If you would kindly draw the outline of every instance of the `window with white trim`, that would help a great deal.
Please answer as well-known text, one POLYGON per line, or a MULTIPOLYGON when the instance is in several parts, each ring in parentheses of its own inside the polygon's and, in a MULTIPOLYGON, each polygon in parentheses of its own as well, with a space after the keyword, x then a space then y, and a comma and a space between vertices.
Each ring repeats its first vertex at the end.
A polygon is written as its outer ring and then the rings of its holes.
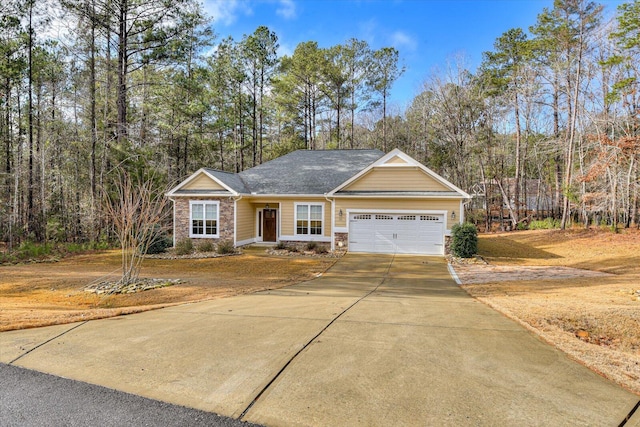
POLYGON ((295 211, 296 235, 323 235, 323 222, 324 214, 323 212, 324 208, 323 204, 313 204, 295 203, 295 211))
POLYGON ((189 236, 195 238, 219 238, 219 201, 190 201, 190 213, 189 236))

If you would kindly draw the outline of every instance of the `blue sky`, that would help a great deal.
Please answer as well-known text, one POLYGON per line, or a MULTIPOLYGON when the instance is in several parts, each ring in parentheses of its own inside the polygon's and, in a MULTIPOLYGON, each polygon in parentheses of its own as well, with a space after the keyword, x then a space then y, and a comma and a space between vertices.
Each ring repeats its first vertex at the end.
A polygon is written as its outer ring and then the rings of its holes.
MULTIPOLYGON (((236 40, 241 40, 244 34, 251 34, 259 25, 265 25, 278 35, 280 46, 280 54, 290 55, 298 43, 311 40, 317 41, 320 47, 327 47, 342 43, 351 38, 365 40, 375 49, 391 45, 400 51, 401 62, 406 68, 405 74, 394 84, 391 101, 403 109, 419 91, 420 87, 434 67, 444 68, 455 55, 464 55, 470 68, 474 70, 482 59, 482 52, 492 49, 495 39, 510 28, 520 27, 526 30, 536 22, 537 15, 546 7, 551 8, 554 0, 323 0, 204 0, 205 10, 213 19, 213 27, 219 38, 231 36, 236 40)), ((605 0, 605 15, 612 16, 621 0, 605 0)))

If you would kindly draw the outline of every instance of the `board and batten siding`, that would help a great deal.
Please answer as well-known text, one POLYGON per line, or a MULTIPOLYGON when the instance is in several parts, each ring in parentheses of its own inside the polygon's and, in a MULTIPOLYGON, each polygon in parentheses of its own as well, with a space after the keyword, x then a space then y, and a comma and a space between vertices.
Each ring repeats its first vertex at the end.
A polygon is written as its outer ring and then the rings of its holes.
POLYGON ((346 187, 341 191, 452 191, 421 170, 415 167, 380 167, 375 168, 346 187))
POLYGON ((299 198, 286 200, 280 202, 280 210, 281 228, 280 235, 289 236, 295 236, 295 203, 305 203, 320 204, 324 206, 323 231, 323 236, 327 237, 331 237, 331 204, 324 198, 299 198))
POLYGON ((403 199, 349 198, 335 198, 335 212, 336 210, 335 223, 335 227, 347 227, 348 216, 347 212, 354 209, 363 210, 369 210, 373 212, 381 210, 390 211, 404 211, 408 210, 417 211, 447 211, 446 228, 450 229, 454 224, 459 223, 460 213, 460 199, 403 199), (456 214, 456 218, 452 220, 451 215, 452 210, 456 214), (343 213, 342 217, 338 216, 341 209, 343 213))
POLYGON ((257 234, 255 229, 256 221, 256 217, 254 205, 248 199, 241 199, 236 202, 236 242, 239 242, 254 238, 257 234))
POLYGON ((181 189, 188 190, 215 190, 217 191, 226 189, 205 174, 203 172, 186 185, 181 189))

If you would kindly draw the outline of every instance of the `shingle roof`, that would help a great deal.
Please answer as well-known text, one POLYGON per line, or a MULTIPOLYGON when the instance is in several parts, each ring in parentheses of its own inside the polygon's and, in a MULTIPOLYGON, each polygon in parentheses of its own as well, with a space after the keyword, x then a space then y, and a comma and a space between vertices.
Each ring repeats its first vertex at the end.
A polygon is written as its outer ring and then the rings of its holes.
POLYGON ((243 181, 239 175, 234 173, 226 172, 214 169, 204 168, 206 172, 218 179, 220 181, 228 187, 239 193, 249 193, 248 189, 243 181))
POLYGON ((221 182, 238 193, 255 194, 324 194, 334 189, 373 163, 385 154, 379 150, 298 150, 237 174, 206 168, 206 172, 213 176, 221 182))
POLYGON ((229 191, 225 190, 206 190, 198 189, 194 190, 184 189, 174 190, 173 194, 178 195, 203 195, 201 196, 208 195, 230 195, 229 191))

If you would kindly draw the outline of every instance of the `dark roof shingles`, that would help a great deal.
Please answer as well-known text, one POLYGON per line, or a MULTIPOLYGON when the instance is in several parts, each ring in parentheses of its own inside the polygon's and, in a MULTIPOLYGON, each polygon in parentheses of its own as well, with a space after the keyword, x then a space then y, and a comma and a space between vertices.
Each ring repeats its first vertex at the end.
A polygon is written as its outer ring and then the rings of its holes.
POLYGON ((238 193, 248 193, 247 187, 238 174, 207 168, 205 168, 205 171, 219 180, 224 184, 230 188, 238 193))
POLYGON ((298 150, 237 174, 233 174, 207 169, 207 171, 239 193, 266 194, 324 194, 334 189, 373 163, 385 154, 379 150, 298 150))

